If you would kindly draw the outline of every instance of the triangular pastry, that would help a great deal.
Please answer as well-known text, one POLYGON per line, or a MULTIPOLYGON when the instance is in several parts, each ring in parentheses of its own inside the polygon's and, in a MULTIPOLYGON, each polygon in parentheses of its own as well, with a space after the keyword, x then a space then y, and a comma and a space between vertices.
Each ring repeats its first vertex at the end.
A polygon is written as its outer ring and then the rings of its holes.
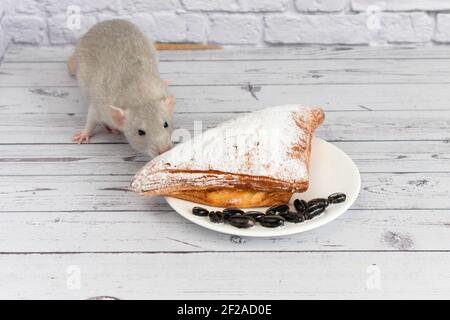
POLYGON ((287 203, 294 192, 304 192, 309 186, 309 165, 313 130, 323 122, 324 117, 323 110, 316 108, 306 108, 295 104, 264 109, 225 122, 194 137, 152 160, 136 174, 132 183, 132 189, 140 194, 169 196, 218 207, 238 207, 242 208, 268 206, 279 203, 287 203))

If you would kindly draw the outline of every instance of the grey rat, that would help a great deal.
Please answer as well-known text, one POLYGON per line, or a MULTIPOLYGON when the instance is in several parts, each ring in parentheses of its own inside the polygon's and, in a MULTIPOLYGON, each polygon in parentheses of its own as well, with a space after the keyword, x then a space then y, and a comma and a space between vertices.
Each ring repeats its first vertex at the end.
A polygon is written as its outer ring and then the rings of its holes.
POLYGON ((69 58, 68 65, 69 73, 77 77, 82 93, 87 97, 89 104, 87 118, 84 130, 73 137, 73 141, 77 143, 88 143, 98 123, 102 123, 109 132, 114 131, 123 132, 127 140, 133 148, 153 157, 166 151, 172 147, 171 136, 173 129, 173 112, 175 101, 168 91, 167 84, 161 79, 157 66, 156 50, 152 42, 133 24, 124 20, 115 19, 99 23, 92 27, 77 43, 74 54, 69 58))

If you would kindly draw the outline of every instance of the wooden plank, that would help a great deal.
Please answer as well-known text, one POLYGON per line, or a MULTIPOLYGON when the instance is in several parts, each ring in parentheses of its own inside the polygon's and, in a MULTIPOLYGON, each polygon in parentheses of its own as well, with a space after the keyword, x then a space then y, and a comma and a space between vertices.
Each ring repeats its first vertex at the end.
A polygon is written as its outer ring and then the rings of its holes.
MULTIPOLYGON (((92 175, 117 174, 133 174, 149 160, 147 156, 140 155, 127 144, 91 144, 87 145, 63 144, 55 146, 51 144, 23 145, 6 144, 8 145, 0 145, 0 175, 92 175)), ((348 154, 355 162, 361 172, 450 172, 450 167, 448 163, 450 158, 450 151, 449 144, 444 141, 366 141, 364 142, 335 142, 334 144, 348 154)))
POLYGON ((212 252, 192 254, 92 254, 70 255, 59 254, 43 255, 6 255, 0 257, 0 299, 84 299, 96 296, 111 296, 121 299, 222 299, 300 299, 335 298, 342 299, 385 298, 448 298, 450 291, 450 255, 446 252, 398 252, 376 253, 356 252, 322 253, 306 252, 216 253, 212 252))
MULTIPOLYGON (((302 60, 280 60, 271 62, 254 60, 243 63, 239 61, 186 61, 160 62, 160 70, 163 78, 171 81, 172 85, 242 85, 249 82, 254 85, 273 84, 282 85, 305 84, 366 84, 389 83, 449 83, 450 73, 450 64, 437 60, 394 60, 387 60, 317 60, 310 61, 302 60)), ((76 80, 68 76, 66 65, 62 63, 3 63, 1 69, 0 87, 21 87, 40 86, 63 87, 76 85, 76 80)))
MULTIPOLYGON (((305 105, 322 106, 327 111, 357 110, 361 111, 376 110, 450 110, 450 91, 447 84, 404 84, 388 85, 384 84, 372 85, 323 85, 317 86, 303 85, 281 86, 274 85, 252 86, 247 84, 240 86, 182 86, 170 87, 177 100, 177 111, 193 113, 214 111, 231 112, 253 111, 267 106, 294 103, 300 103, 305 105)), ((0 102, 0 114, 11 113, 85 113, 87 108, 86 102, 82 98, 78 88, 74 87, 67 88, 25 87, 1 89, 0 102)))
MULTIPOLYGON (((401 140, 450 140, 450 115, 450 111, 410 111, 354 112, 350 111, 334 112, 328 112, 324 123, 317 131, 317 136, 329 141, 370 140, 386 140, 390 141, 401 140)), ((0 143, 71 143, 71 136, 84 127, 85 115, 71 114, 5 114, 0 117, 0 143)), ((174 121, 177 129, 182 128, 192 131, 195 123, 201 121, 203 130, 213 127, 219 123, 239 115, 233 113, 176 113, 174 121)), ((123 142, 124 140, 121 136, 106 134, 104 129, 98 129, 99 134, 92 139, 92 143, 115 142, 123 142)), ((175 142, 179 140, 177 136, 177 131, 174 137, 175 142)))
POLYGON ((46 145, 13 145, 0 145, 0 175, 89 175, 122 174, 132 175, 149 160, 148 156, 140 155, 127 144, 92 144, 84 145, 68 144, 54 145, 50 144, 46 145))
POLYGON ((309 232, 276 238, 245 238, 218 233, 205 229, 186 220, 174 212, 165 211, 153 212, 43 212, 36 213, 28 212, 0 212, 0 223, 3 227, 0 236, 0 253, 53 252, 172 252, 239 251, 329 251, 432 250, 445 250, 450 251, 449 210, 350 210, 338 219, 327 225, 309 232))
POLYGON ((141 198, 126 190, 132 175, 147 159, 138 155, 118 136, 99 135, 91 146, 70 145, 70 136, 83 125, 86 109, 74 81, 68 77, 63 63, 44 63, 65 60, 61 50, 12 49, 0 71, 0 195, 0 298, 86 298, 103 294, 124 298, 322 298, 444 298, 450 296, 449 245, 449 130, 450 125, 448 48, 394 49, 364 48, 344 49, 310 47, 299 49, 240 50, 219 52, 170 52, 161 54, 163 76, 174 84, 172 90, 178 98, 176 125, 191 130, 194 120, 204 120, 204 127, 208 128, 239 113, 270 105, 298 102, 326 107, 327 121, 316 135, 333 141, 353 158, 363 173, 361 194, 352 209, 334 222, 311 232, 280 238, 252 239, 218 234, 196 226, 174 213, 162 198, 141 198), (73 290, 66 285, 74 266, 81 271, 81 289, 73 290), (374 263, 381 273, 381 289, 366 286, 374 263))
MULTIPOLYGON (((331 46, 301 46, 297 47, 253 48, 227 48, 223 50, 191 51, 160 51, 159 54, 160 61, 176 61, 225 60, 309 60, 330 59, 334 60, 341 59, 356 59, 360 60, 371 59, 449 59, 450 55, 450 50, 447 46, 427 47, 402 46, 388 47, 371 47, 331 46)), ((38 51, 34 48, 20 47, 10 47, 5 56, 5 62, 65 62, 73 51, 73 46, 61 47, 40 47, 38 51)))
MULTIPOLYGON (((131 211, 146 211, 169 210, 169 207, 161 197, 145 197, 139 196, 127 190, 132 177, 128 175, 124 176, 108 176, 3 176, 0 182, 1 198, 0 211, 131 211)), ((450 196, 450 175, 446 173, 362 173, 362 188, 358 199, 353 206, 354 209, 450 209, 450 204, 448 200, 450 196)))

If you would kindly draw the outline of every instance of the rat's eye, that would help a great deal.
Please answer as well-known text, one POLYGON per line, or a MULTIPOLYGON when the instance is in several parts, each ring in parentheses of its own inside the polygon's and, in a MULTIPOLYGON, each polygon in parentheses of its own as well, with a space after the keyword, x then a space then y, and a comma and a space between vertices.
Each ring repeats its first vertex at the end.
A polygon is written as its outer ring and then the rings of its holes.
POLYGON ((139 128, 138 133, 140 136, 144 136, 146 133, 144 130, 140 129, 139 128))
POLYGON ((167 122, 164 122, 163 126, 165 127, 163 128, 167 128, 169 126, 167 122))

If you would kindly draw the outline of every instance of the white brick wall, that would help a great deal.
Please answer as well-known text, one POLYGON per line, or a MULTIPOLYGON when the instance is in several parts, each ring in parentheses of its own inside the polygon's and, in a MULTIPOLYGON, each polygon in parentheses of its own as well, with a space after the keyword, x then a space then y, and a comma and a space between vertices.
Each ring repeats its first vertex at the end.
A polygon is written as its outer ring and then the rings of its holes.
POLYGON ((280 44, 287 43, 291 44, 300 43, 313 44, 317 43, 330 44, 368 44, 370 40, 370 34, 366 26, 366 15, 291 15, 279 14, 281 15, 272 15, 265 18, 265 41, 269 43, 275 43, 280 44))
POLYGON ((238 44, 256 44, 260 42, 261 24, 260 18, 250 14, 235 15, 221 14, 216 14, 211 16, 211 22, 209 35, 209 39, 213 42, 217 43, 238 44))
POLYGON ((446 0, 351 0, 353 10, 358 11, 365 11, 368 7, 372 5, 376 5, 381 7, 388 11, 439 11, 450 10, 450 1, 446 0))
POLYGON ((6 32, 4 30, 3 26, 4 12, 5 10, 3 2, 0 2, 0 62, 1 62, 5 51, 7 46, 8 41, 6 36, 6 32))
POLYGON ((420 45, 450 43, 450 0, 94 0, 0 0, 0 55, 8 39, 14 44, 43 45, 64 45, 74 43, 86 30, 99 21, 114 18, 123 18, 138 24, 147 35, 160 42, 177 42, 216 43, 226 45, 249 46, 266 46, 288 44, 299 44, 394 45, 407 43, 420 45), (80 15, 67 9, 79 9, 80 15))
POLYGON ((432 39, 433 33, 433 26, 434 22, 432 18, 425 13, 419 12, 415 12, 411 13, 384 13, 381 18, 382 28, 385 38, 388 42, 411 43, 428 42, 432 39))
POLYGON ((348 0, 296 0, 295 3, 297 10, 301 12, 338 12, 343 11, 347 8, 348 4, 348 0))
POLYGON ((437 17, 437 30, 435 40, 439 42, 446 42, 450 43, 450 14, 439 14, 437 17))

